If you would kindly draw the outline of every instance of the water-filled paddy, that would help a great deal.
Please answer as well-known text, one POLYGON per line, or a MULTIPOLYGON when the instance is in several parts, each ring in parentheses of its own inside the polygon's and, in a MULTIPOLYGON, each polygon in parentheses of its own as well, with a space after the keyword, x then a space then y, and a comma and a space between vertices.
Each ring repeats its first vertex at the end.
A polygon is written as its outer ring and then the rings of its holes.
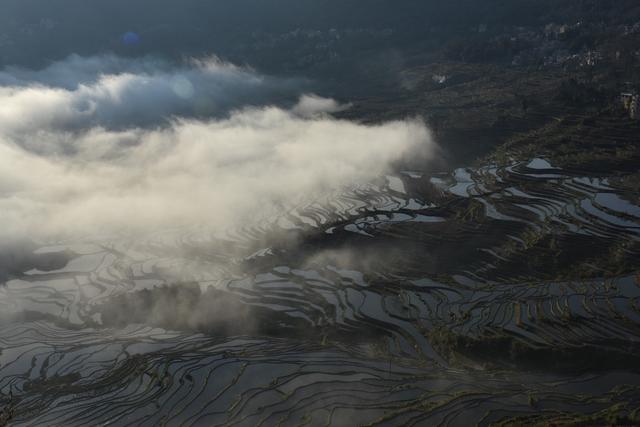
POLYGON ((30 267, 1 286, 0 389, 4 412, 15 425, 354 425, 469 425, 469 420, 485 425, 500 422, 524 423, 524 417, 573 418, 607 412, 616 405, 616 415, 624 416, 640 406, 638 363, 640 280, 637 274, 640 251, 640 208, 605 176, 560 169, 542 158, 501 166, 461 169, 448 176, 433 177, 423 172, 402 173, 319 200, 306 200, 279 217, 264 213, 264 220, 211 237, 193 229, 170 230, 133 241, 123 238, 58 243, 36 248, 30 267))

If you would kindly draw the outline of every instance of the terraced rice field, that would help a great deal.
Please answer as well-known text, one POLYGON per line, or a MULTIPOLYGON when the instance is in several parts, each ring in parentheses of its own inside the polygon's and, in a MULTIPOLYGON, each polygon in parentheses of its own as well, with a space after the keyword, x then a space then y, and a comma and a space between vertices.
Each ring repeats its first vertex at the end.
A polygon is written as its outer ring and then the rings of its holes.
POLYGON ((532 158, 525 161, 457 170, 452 174, 432 176, 421 171, 405 171, 316 200, 304 200, 283 212, 256 212, 262 226, 231 230, 223 235, 204 235, 197 229, 167 230, 137 242, 121 237, 44 245, 36 251, 32 268, 7 280, 0 290, 0 310, 4 315, 0 336, 0 424, 23 425, 247 425, 517 425, 578 421, 637 423, 640 404, 639 346, 640 332, 640 207, 633 202, 635 195, 617 184, 619 176, 558 168, 548 159, 532 158))

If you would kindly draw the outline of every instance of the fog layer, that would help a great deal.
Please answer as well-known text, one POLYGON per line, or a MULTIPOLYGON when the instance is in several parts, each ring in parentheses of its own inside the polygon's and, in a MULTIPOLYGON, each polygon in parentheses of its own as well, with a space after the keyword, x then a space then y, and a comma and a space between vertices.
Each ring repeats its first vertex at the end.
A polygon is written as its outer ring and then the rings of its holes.
POLYGON ((412 120, 369 126, 335 119, 328 114, 346 108, 335 101, 302 94, 298 103, 285 108, 283 100, 301 89, 296 82, 263 77, 254 72, 212 60, 191 62, 177 68, 150 60, 133 62, 116 58, 73 58, 40 71, 6 70, 0 75, 0 203, 1 237, 47 239, 110 233, 147 233, 161 228, 200 225, 215 232, 257 221, 257 212, 277 212, 301 200, 375 178, 387 171, 391 163, 415 149, 432 147, 429 132, 421 122, 412 120))

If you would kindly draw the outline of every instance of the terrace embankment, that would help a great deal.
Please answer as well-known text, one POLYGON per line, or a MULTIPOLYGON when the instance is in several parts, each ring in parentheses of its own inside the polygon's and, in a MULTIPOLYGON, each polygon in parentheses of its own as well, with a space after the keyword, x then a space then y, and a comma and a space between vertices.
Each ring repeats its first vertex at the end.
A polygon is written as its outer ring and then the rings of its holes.
POLYGON ((516 141, 480 165, 437 175, 406 168, 363 186, 346 189, 324 200, 306 200, 283 215, 206 239, 196 230, 174 230, 133 241, 119 240, 58 245, 37 250, 52 260, 56 253, 71 258, 63 267, 46 263, 23 272, 0 289, 6 317, 1 332, 0 390, 12 423, 19 425, 110 422, 155 425, 163 423, 188 425, 301 423, 417 425, 427 423, 462 425, 475 418, 480 424, 613 419, 638 421, 635 410, 640 404, 637 346, 640 341, 640 284, 638 278, 640 209, 634 188, 637 172, 628 170, 626 157, 606 168, 575 167, 564 157, 529 157, 516 141), (536 418, 542 410, 548 418, 536 418))

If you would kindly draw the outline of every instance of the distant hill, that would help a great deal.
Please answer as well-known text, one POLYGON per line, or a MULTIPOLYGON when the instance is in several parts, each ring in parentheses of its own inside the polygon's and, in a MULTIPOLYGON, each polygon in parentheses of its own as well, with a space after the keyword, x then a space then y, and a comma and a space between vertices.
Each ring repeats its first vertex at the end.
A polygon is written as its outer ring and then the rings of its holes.
POLYGON ((359 31, 364 35, 383 31, 392 32, 393 36, 383 41, 375 37, 365 40, 362 36, 353 49, 373 49, 388 47, 401 50, 414 45, 423 45, 435 39, 443 43, 447 38, 476 28, 488 31, 499 31, 506 26, 538 26, 550 23, 601 22, 606 25, 613 23, 633 23, 640 20, 640 4, 635 0, 450 0, 445 2, 438 0, 174 0, 0 0, 0 65, 14 64, 35 66, 75 53, 89 55, 108 51, 129 55, 153 53, 174 57, 215 53, 240 61, 276 68, 280 60, 275 58, 272 65, 261 56, 258 48, 253 54, 247 47, 275 35, 282 36, 297 30, 331 31, 359 31), (122 44, 122 35, 132 31, 140 35, 140 44, 122 44))

